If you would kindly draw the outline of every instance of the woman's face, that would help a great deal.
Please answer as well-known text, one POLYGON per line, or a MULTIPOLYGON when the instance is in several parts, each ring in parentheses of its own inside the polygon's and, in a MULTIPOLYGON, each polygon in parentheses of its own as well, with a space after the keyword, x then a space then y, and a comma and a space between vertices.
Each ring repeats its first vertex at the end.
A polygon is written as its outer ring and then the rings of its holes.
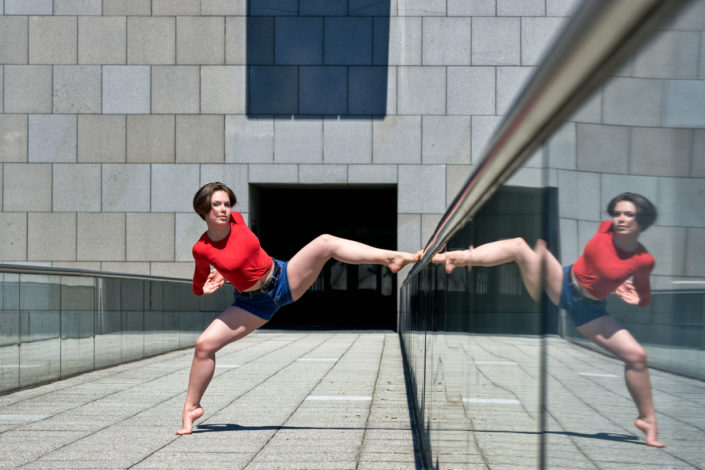
POLYGON ((229 222, 231 211, 231 204, 227 192, 218 190, 213 193, 211 199, 211 209, 206 218, 206 222, 209 224, 214 224, 219 225, 224 224, 228 224, 229 222))
POLYGON ((623 200, 616 203, 616 204, 612 213, 613 224, 615 233, 623 235, 638 235, 641 231, 636 220, 637 212, 636 206, 632 202, 623 200))

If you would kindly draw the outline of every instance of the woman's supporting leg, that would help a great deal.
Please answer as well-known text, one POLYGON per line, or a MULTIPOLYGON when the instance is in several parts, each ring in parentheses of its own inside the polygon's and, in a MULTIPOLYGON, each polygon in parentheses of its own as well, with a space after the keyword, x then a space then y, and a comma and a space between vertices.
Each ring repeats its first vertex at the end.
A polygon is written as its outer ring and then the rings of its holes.
POLYGON ((182 417, 183 427, 175 433, 181 435, 191 433, 194 421, 202 416, 204 411, 201 406, 200 401, 213 376, 215 368, 215 353, 226 345, 243 337, 265 324, 266 321, 237 307, 230 307, 215 319, 197 339, 190 373, 188 389, 182 417))
POLYGON ((634 424, 646 434, 646 441, 647 445, 664 448, 664 444, 657 440, 657 434, 658 430, 653 400, 645 350, 628 331, 621 326, 613 317, 607 315, 596 319, 577 328, 585 336, 599 346, 615 355, 625 363, 625 379, 627 387, 638 410, 639 415, 634 424))
POLYGON ((341 238, 330 235, 321 235, 301 249, 289 262, 287 272, 293 299, 296 300, 301 297, 317 278, 327 261, 332 258, 347 264, 377 264, 387 266, 391 271, 396 273, 405 265, 419 260, 419 254, 380 249, 354 241, 341 238))
POLYGON ((494 266, 514 262, 519 266, 524 284, 531 297, 537 302, 540 298, 541 291, 545 290, 552 302, 558 304, 560 296, 563 273, 560 263, 547 249, 544 240, 538 240, 533 250, 522 237, 492 242, 465 250, 445 252, 434 255, 433 262, 439 264, 444 264, 448 274, 457 267, 464 266, 494 266))

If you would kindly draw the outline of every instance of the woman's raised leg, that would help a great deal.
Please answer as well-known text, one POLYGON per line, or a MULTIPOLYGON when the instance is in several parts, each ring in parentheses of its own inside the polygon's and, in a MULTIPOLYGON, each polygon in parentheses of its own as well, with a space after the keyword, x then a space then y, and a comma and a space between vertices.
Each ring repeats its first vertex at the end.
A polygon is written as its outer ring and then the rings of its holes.
POLYGON ((293 299, 298 300, 315 281, 328 260, 333 259, 349 264, 375 264, 387 266, 392 272, 396 273, 405 265, 419 260, 420 254, 415 254, 404 252, 380 249, 354 241, 325 234, 318 237, 301 249, 289 262, 287 272, 293 299))
POLYGON ((265 324, 266 321, 238 307, 230 307, 215 319, 197 339, 190 373, 188 389, 182 417, 183 427, 175 433, 181 435, 191 433, 194 421, 202 416, 204 411, 201 406, 200 401, 213 376, 215 368, 215 353, 226 345, 243 337, 265 324))
POLYGON ((523 238, 514 238, 487 243, 475 248, 471 246, 467 250, 451 251, 434 255, 433 262, 439 264, 444 264, 447 273, 451 273, 456 267, 467 266, 495 266, 515 261, 519 267, 525 287, 535 301, 539 301, 541 293, 544 289, 553 303, 559 303, 563 275, 561 266, 557 259, 548 251, 544 240, 538 240, 533 250, 523 238))
POLYGON ((625 363, 625 379, 627 387, 638 410, 639 415, 635 421, 635 425, 646 434, 646 442, 648 446, 663 447, 665 445, 657 440, 658 429, 652 395, 645 350, 628 331, 621 326, 613 317, 607 315, 596 319, 577 328, 585 336, 599 346, 615 355, 625 363))

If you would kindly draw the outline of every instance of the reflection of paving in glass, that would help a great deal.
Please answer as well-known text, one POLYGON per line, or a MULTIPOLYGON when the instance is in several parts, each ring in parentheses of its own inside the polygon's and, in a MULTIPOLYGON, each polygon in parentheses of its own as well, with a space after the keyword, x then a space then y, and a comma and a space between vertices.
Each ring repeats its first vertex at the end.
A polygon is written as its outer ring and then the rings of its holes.
MULTIPOLYGON (((705 438, 705 383, 655 370, 650 371, 660 430, 659 436, 667 445, 667 449, 656 449, 645 446, 643 435, 633 424, 637 411, 623 381, 623 366, 620 361, 556 338, 547 338, 546 343, 548 356, 546 383, 547 409, 545 417, 546 468, 705 468, 705 455, 700 451, 705 438)), ((541 340, 535 337, 477 336, 458 334, 436 334, 431 338, 433 356, 429 365, 433 373, 426 385, 426 426, 429 430, 433 462, 443 462, 442 468, 507 468, 538 468, 540 460, 540 368, 541 340)))

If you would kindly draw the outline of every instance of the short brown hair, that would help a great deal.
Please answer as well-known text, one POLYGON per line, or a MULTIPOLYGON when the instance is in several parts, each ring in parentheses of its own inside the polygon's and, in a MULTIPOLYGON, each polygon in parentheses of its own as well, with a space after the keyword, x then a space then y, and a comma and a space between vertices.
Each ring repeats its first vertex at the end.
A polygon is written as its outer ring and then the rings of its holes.
POLYGON ((607 212, 610 216, 614 216, 614 210, 617 203, 621 201, 627 201, 633 203, 636 208, 636 220, 639 227, 642 232, 652 225, 657 219, 657 209, 647 198, 637 193, 625 192, 614 197, 609 203, 607 207, 607 212))
POLYGON ((237 201, 236 197, 233 191, 223 183, 217 182, 214 182, 203 185, 195 194, 193 201, 193 207, 196 213, 204 220, 211 209, 211 199, 214 192, 219 191, 224 191, 228 196, 230 201, 231 207, 234 207, 237 201))

